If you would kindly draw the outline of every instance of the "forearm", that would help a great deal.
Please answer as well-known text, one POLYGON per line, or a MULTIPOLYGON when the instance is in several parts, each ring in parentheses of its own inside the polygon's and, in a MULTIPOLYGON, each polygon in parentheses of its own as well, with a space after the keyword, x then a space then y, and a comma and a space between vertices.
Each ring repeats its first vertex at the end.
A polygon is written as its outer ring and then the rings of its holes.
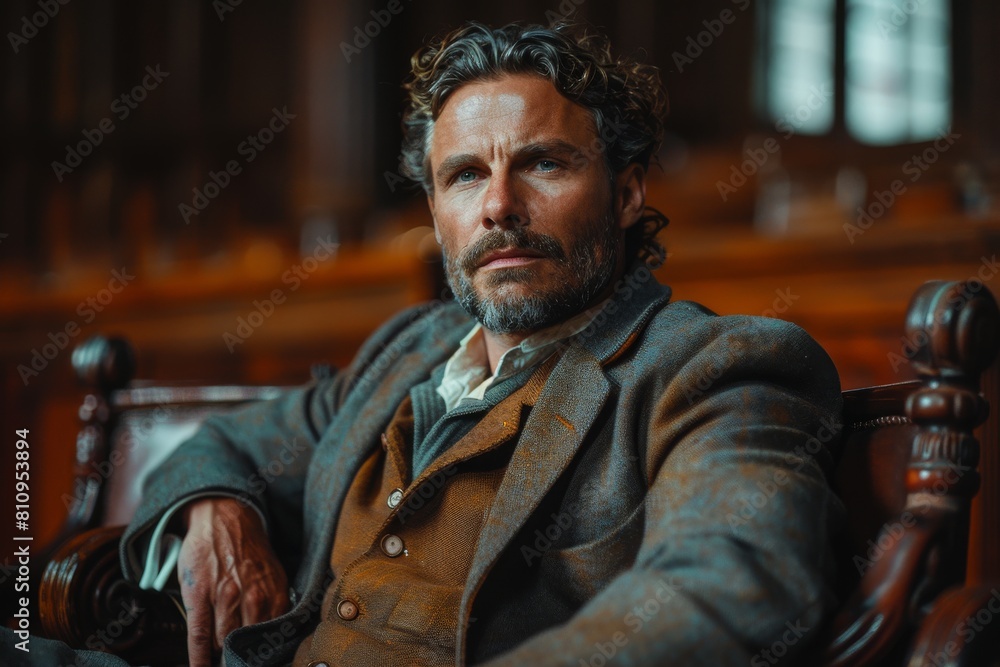
POLYGON ((629 570, 592 600, 567 623, 538 634, 510 651, 482 664, 486 667, 600 665, 615 658, 612 664, 661 666, 670 665, 704 665, 714 667, 749 663, 752 653, 749 644, 724 619, 720 619, 704 602, 727 589, 716 585, 697 585, 696 581, 656 571, 629 570))
POLYGON ((759 490, 755 482, 765 478, 751 476, 734 484, 718 484, 722 479, 702 480, 715 485, 722 503, 696 510, 691 507, 660 520, 659 531, 674 536, 661 542, 647 541, 633 566, 622 573, 563 624, 548 629, 485 664, 494 667, 522 665, 594 665, 616 654, 614 665, 746 665, 779 642, 790 656, 806 646, 835 602, 827 593, 829 566, 826 533, 838 510, 835 500, 829 500, 824 493, 781 491, 785 498, 772 497, 764 509, 730 530, 728 517, 737 517, 759 490), (782 518, 797 503, 803 520, 782 518))
MULTIPOLYGON (((241 502, 237 495, 216 491, 207 491, 183 498, 167 508, 156 525, 151 530, 138 534, 133 534, 123 547, 132 565, 130 572, 137 576, 139 588, 163 591, 175 568, 186 526, 182 529, 171 530, 171 523, 177 523, 174 517, 181 517, 196 501, 208 498, 227 498, 241 502)), ((262 525, 266 529, 267 523, 263 513, 253 504, 247 506, 258 514, 262 525)))
POLYGON ((309 460, 325 426, 324 403, 332 404, 331 386, 296 388, 275 401, 252 404, 228 414, 210 418, 192 438, 183 444, 146 478, 144 484, 142 501, 123 538, 122 564, 128 577, 139 580, 150 541, 159 524, 165 524, 173 514, 172 510, 194 497, 211 495, 232 496, 262 515, 267 523, 283 527, 293 527, 300 521, 302 487, 309 460))
POLYGON ((641 544, 633 562, 620 564, 625 570, 562 623, 536 635, 488 664, 601 665, 613 651, 617 665, 756 665, 776 643, 789 656, 804 648, 835 602, 829 592, 834 570, 829 536, 839 527, 843 509, 824 477, 831 460, 827 447, 838 444, 840 397, 835 370, 820 349, 799 331, 781 331, 781 325, 755 321, 726 329, 718 322, 722 334, 696 351, 677 375, 629 387, 631 395, 652 396, 655 403, 633 439, 646 481, 641 544), (713 382, 695 394, 687 391, 710 371, 713 382))

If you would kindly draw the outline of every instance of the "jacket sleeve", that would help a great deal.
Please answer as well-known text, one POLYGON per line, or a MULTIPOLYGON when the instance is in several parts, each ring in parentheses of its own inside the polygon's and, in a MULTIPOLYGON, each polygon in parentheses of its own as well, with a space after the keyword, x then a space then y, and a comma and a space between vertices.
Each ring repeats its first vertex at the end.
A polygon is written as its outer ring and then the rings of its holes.
POLYGON ((225 414, 208 418, 197 432, 144 479, 141 502, 121 541, 122 566, 127 579, 138 580, 153 528, 165 513, 187 499, 212 493, 236 497, 259 511, 264 516, 279 557, 287 567, 297 562, 303 527, 303 495, 306 476, 315 448, 333 420, 345 396, 363 377, 368 366, 393 338, 422 314, 422 308, 418 307, 401 312, 365 342, 350 366, 321 382, 290 390, 273 400, 250 404, 225 414))
POLYGON ((641 385, 622 388, 622 392, 647 392, 651 398, 641 412, 637 451, 644 461, 647 483, 642 540, 635 561, 564 624, 548 629, 487 663, 492 667, 523 665, 749 665, 755 667, 787 662, 807 645, 834 602, 827 586, 834 575, 829 535, 840 527, 843 508, 826 481, 840 434, 841 401, 838 374, 824 351, 801 328, 765 318, 711 317, 708 336, 702 330, 690 338, 707 342, 693 349, 669 351, 686 357, 675 374, 641 385))

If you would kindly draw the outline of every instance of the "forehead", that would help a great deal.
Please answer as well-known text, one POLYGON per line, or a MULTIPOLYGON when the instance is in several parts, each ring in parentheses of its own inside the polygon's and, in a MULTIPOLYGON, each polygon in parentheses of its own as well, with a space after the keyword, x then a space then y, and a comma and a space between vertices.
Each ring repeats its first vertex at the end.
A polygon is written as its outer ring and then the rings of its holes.
POLYGON ((583 147, 596 136, 596 127, 590 111, 564 97, 548 79, 530 74, 517 74, 465 84, 452 93, 435 122, 430 147, 430 158, 434 163, 454 152, 477 152, 485 150, 491 153, 498 149, 514 150, 521 145, 548 140, 558 139, 583 147))

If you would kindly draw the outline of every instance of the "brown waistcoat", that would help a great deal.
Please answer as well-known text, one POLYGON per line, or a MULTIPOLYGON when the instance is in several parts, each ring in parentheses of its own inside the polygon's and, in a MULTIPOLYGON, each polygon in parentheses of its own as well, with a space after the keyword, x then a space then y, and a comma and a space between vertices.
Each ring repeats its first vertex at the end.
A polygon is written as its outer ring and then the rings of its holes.
POLYGON ((459 606, 480 533, 504 475, 522 423, 544 385, 557 355, 553 355, 533 373, 526 383, 488 412, 472 429, 409 484, 414 419, 410 396, 402 402, 382 437, 382 447, 376 447, 355 476, 342 507, 330 561, 335 578, 324 596, 320 624, 295 654, 294 667, 346 665, 425 666, 454 665, 459 606))

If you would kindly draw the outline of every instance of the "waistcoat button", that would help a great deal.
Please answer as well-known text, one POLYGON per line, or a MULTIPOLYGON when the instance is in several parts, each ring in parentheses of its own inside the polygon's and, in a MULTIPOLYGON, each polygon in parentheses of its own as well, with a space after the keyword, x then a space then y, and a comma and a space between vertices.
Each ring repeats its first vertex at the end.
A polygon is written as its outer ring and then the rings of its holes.
POLYGON ((393 509, 397 507, 401 501, 403 496, 403 492, 402 489, 396 488, 389 495, 387 499, 387 504, 389 508, 393 509))
POLYGON ((328 663, 324 661, 310 661, 307 665, 307 667, 329 667, 328 663))
POLYGON ((354 619, 358 616, 359 610, 357 605, 353 601, 345 599, 340 602, 337 607, 337 614, 344 620, 350 621, 354 619))
POLYGON ((404 547, 402 539, 398 536, 389 534, 384 537, 381 542, 381 550, 388 556, 394 558, 404 551, 404 547))

